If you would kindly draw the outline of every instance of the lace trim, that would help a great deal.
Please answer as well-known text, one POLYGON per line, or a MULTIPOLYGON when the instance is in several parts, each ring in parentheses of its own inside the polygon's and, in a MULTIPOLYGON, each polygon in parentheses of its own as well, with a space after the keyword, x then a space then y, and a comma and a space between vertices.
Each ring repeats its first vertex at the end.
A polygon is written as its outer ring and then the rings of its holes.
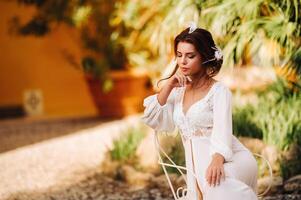
POLYGON ((185 128, 181 128, 181 133, 183 137, 185 140, 185 141, 193 138, 194 137, 206 137, 210 136, 210 135, 212 131, 212 127, 203 127, 201 128, 196 129, 198 130, 193 130, 193 128, 190 128, 188 131, 186 127, 186 131, 185 128))

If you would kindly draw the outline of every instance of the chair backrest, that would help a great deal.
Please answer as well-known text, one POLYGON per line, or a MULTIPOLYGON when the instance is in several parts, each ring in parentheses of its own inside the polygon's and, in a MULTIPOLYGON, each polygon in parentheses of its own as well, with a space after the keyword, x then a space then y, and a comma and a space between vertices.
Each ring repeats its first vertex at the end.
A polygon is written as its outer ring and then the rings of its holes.
POLYGON ((178 170, 185 182, 187 186, 187 179, 185 175, 182 170, 189 171, 192 173, 196 180, 196 176, 192 171, 185 167, 177 165, 174 162, 167 154, 161 146, 159 142, 158 135, 156 131, 155 134, 155 145, 157 150, 158 156, 158 163, 161 165, 166 177, 171 190, 175 200, 181 199, 184 196, 182 195, 187 195, 188 191, 188 189, 183 187, 179 187, 175 192, 175 190, 171 181, 168 173, 166 169, 166 167, 170 167, 175 168, 178 170), (163 161, 162 156, 161 158, 161 153, 169 160, 171 164, 165 163, 163 161), (182 192, 182 193, 179 192, 183 191, 182 192))
POLYGON ((267 159, 263 156, 259 154, 255 153, 252 154, 254 155, 261 158, 262 159, 266 162, 269 168, 269 172, 271 180, 269 185, 264 192, 263 192, 259 194, 256 195, 259 197, 261 197, 265 195, 270 189, 272 185, 273 174, 271 165, 267 159))

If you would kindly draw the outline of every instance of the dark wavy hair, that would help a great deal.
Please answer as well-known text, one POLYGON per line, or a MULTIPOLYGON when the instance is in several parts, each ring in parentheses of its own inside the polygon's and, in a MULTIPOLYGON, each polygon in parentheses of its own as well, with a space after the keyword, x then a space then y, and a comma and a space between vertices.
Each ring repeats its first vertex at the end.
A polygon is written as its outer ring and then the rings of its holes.
MULTIPOLYGON (((174 54, 176 55, 177 51, 177 47, 179 42, 185 42, 193 44, 196 50, 200 53, 202 61, 202 67, 205 67, 207 73, 207 71, 209 71, 208 76, 211 77, 215 76, 220 70, 223 62, 223 59, 218 60, 214 59, 215 57, 215 52, 216 50, 214 49, 216 46, 210 32, 204 29, 200 28, 198 28, 191 33, 189 33, 189 28, 188 28, 184 30, 174 38, 174 54)), ((165 78, 162 79, 158 81, 157 85, 158 87, 159 82, 170 78, 175 74, 179 66, 178 67, 178 63, 175 68, 169 77, 165 78)))

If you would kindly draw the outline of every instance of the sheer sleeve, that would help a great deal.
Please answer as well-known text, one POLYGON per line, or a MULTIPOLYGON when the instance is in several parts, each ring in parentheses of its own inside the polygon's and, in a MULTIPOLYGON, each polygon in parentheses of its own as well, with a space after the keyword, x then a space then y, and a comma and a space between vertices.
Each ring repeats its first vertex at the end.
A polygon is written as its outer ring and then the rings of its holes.
POLYGON ((232 136, 233 138, 232 129, 232 95, 230 90, 226 86, 222 85, 215 93, 213 99, 213 127, 211 136, 210 141, 211 141, 210 154, 219 153, 225 158, 225 161, 231 161, 232 157, 232 136))
POLYGON ((175 128, 174 122, 173 121, 173 117, 174 103, 176 88, 174 88, 171 92, 165 104, 163 105, 160 104, 157 98, 158 94, 156 94, 146 97, 143 102, 143 106, 145 107, 144 112, 142 118, 141 118, 143 122, 152 128, 157 131, 163 131, 172 132, 175 128))

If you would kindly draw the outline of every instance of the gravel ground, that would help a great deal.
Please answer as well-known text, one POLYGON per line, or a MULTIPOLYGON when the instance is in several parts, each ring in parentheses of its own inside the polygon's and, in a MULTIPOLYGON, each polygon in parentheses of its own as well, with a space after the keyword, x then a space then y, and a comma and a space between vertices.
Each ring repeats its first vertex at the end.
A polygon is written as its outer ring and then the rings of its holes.
POLYGON ((138 117, 133 117, 123 120, 116 120, 105 123, 96 120, 88 122, 82 122, 81 126, 78 121, 53 122, 49 123, 22 123, 6 122, 0 124, 0 144, 1 148, 0 161, 0 200, 22 200, 31 199, 35 200, 74 199, 161 199, 161 193, 155 188, 151 188, 133 191, 130 187, 123 183, 111 180, 111 179, 101 175, 100 168, 100 164, 103 160, 103 156, 107 149, 111 145, 112 139, 118 136, 120 132, 131 124, 137 122, 138 117), (28 139, 27 143, 22 140, 28 139))
MULTIPOLYGON (((173 200, 169 188, 155 188, 134 189, 124 183, 116 181, 102 175, 100 171, 100 164, 104 158, 104 153, 111 144, 113 139, 119 135, 121 131, 130 125, 137 123, 138 116, 134 116, 123 120, 113 120, 109 122, 100 121, 99 119, 79 120, 32 122, 12 121, 0 122, 0 200, 93 200, 131 200, 173 200)), ((301 199, 299 195, 276 195, 278 196, 265 197, 264 200, 294 200, 301 199)))

